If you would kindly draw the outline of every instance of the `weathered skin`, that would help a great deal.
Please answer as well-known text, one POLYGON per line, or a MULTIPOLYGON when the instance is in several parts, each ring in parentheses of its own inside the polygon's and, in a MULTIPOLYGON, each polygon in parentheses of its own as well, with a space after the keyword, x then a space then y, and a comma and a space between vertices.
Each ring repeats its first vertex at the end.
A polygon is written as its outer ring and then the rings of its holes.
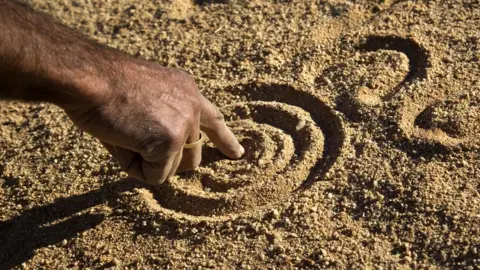
POLYGON ((46 15, 36 13, 27 7, 12 1, 0 1, 0 94, 0 98, 30 101, 40 101, 51 102, 63 108, 74 123, 81 129, 97 137, 119 162, 121 167, 132 177, 153 185, 159 185, 178 171, 189 170, 198 166, 201 159, 201 146, 191 149, 183 149, 184 144, 198 141, 200 129, 204 131, 228 158, 240 158, 245 151, 225 123, 219 110, 200 93, 192 77, 183 71, 164 67, 152 62, 134 58, 96 43, 68 28, 58 24, 46 15))

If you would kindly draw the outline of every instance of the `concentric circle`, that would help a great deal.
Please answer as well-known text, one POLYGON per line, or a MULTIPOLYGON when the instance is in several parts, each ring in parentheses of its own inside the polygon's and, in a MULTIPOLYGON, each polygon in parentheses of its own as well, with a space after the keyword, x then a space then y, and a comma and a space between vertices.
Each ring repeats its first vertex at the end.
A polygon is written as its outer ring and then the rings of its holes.
POLYGON ((178 176, 158 188, 153 195, 156 202, 155 210, 176 218, 221 220, 239 215, 250 215, 274 203, 288 199, 295 191, 319 179, 323 173, 327 171, 337 158, 341 150, 345 134, 340 118, 314 95, 300 91, 288 86, 261 86, 249 85, 243 93, 241 87, 224 90, 235 96, 238 102, 223 106, 222 111, 228 124, 246 150, 246 154, 240 160, 230 160, 223 156, 210 141, 204 146, 202 165, 195 171, 178 176), (268 100, 275 97, 275 101, 268 100))
POLYGON ((288 194, 300 186, 305 180, 318 158, 322 156, 324 140, 321 129, 315 125, 308 113, 296 107, 274 102, 265 102, 257 101, 232 105, 224 108, 225 114, 241 143, 246 148, 246 155, 240 160, 215 160, 207 156, 205 161, 207 164, 188 176, 173 180, 160 188, 157 200, 164 207, 187 214, 197 216, 220 216, 232 213, 237 213, 264 205, 288 194), (298 123, 304 123, 300 129, 298 123))

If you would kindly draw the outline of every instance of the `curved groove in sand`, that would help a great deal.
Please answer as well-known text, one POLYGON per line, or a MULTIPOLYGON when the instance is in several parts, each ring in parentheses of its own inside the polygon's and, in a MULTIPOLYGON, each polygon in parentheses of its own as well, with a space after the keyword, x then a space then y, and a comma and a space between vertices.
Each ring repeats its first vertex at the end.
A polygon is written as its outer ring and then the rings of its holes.
POLYGON ((160 187, 154 194, 157 206, 153 209, 176 219, 205 220, 216 221, 223 220, 239 215, 252 215, 267 206, 286 199, 294 192, 309 186, 324 175, 335 162, 342 152, 346 134, 341 119, 315 95, 300 91, 288 85, 273 85, 252 83, 228 88, 222 90, 242 100, 240 102, 223 107, 222 110, 227 121, 248 152, 243 159, 236 161, 221 158, 211 144, 206 146, 202 166, 193 173, 186 174, 160 187))
POLYGON ((399 83, 392 92, 383 99, 387 100, 391 99, 403 86, 417 80, 421 80, 426 78, 428 74, 428 69, 431 64, 430 59, 431 57, 428 51, 416 41, 413 39, 396 36, 379 36, 374 35, 366 37, 365 41, 358 45, 357 49, 361 51, 393 50, 404 54, 408 57, 410 70, 404 80, 399 83))
MULTIPOLYGON (((434 123, 432 113, 439 104, 446 102, 456 103, 453 101, 445 101, 418 99, 413 99, 413 97, 407 96, 401 109, 399 117, 399 126, 404 133, 403 137, 408 140, 413 139, 418 142, 427 143, 427 145, 431 143, 450 148, 462 145, 474 145, 476 140, 476 134, 464 135, 457 134, 451 127, 442 126, 442 124, 434 123)), ((430 55, 429 52, 413 39, 391 36, 369 36, 364 43, 358 46, 358 49, 367 51, 386 50, 393 50, 404 53, 408 57, 410 64, 410 71, 403 81, 398 84, 385 99, 387 100, 392 99, 403 87, 411 87, 418 88, 418 85, 413 85, 412 82, 419 81, 426 79, 428 75, 428 69, 431 65, 430 55)), ((452 122, 451 126, 458 124, 452 122)))
POLYGON ((335 105, 335 109, 341 112, 351 121, 357 122, 364 120, 368 121, 371 117, 372 108, 376 108, 391 97, 397 90, 411 75, 410 60, 406 54, 393 50, 388 50, 380 49, 377 51, 369 51, 360 53, 356 53, 351 57, 324 70, 316 80, 317 85, 328 97, 335 105))
POLYGON ((410 94, 403 99, 403 104, 400 109, 399 114, 399 126, 403 133, 402 137, 409 141, 413 140, 417 143, 428 145, 435 144, 435 145, 450 149, 462 146, 469 148, 478 146, 479 119, 469 119, 468 112, 478 107, 478 103, 462 104, 461 98, 440 101, 433 98, 426 97, 414 98, 415 93, 422 92, 421 85, 412 83, 423 81, 428 77, 428 68, 432 65, 430 53, 416 41, 412 39, 393 36, 369 36, 357 49, 366 51, 393 50, 403 53, 408 57, 409 61, 410 71, 403 81, 398 84, 384 99, 389 100, 395 97, 398 92, 404 88, 409 87, 410 94), (441 116, 442 112, 441 106, 462 107, 457 113, 457 117, 447 116, 441 116), (457 118, 462 117, 466 119, 457 118))
MULTIPOLYGON (((399 51, 408 57, 410 70, 404 80, 397 85, 383 100, 390 100, 395 97, 398 92, 407 87, 419 88, 420 87, 412 83, 422 81, 428 77, 428 69, 431 65, 431 57, 428 51, 413 39, 393 36, 368 36, 365 41, 356 48, 365 51, 390 50, 399 51)), ((427 116, 437 102, 422 100, 415 100, 409 94, 403 101, 404 105, 400 108, 399 115, 399 128, 405 133, 401 136, 408 141, 412 139, 416 141, 429 143, 433 142, 440 145, 449 147, 457 145, 466 141, 452 136, 440 128, 435 128, 433 123, 428 123, 429 120, 427 116)), ((421 88, 416 90, 410 93, 421 92, 421 88)))
POLYGON ((480 119, 478 116, 480 112, 480 99, 473 97, 470 101, 460 97, 453 99, 448 99, 433 103, 420 112, 415 119, 416 136, 435 141, 445 146, 457 146, 462 145, 468 148, 476 145, 480 141, 478 135, 480 131, 480 119))

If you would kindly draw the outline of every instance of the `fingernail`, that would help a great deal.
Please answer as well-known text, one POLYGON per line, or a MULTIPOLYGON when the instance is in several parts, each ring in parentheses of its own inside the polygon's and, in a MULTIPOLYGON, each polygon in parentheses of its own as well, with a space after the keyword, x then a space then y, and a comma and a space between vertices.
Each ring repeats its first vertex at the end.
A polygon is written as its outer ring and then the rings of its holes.
POLYGON ((239 147, 239 151, 238 149, 239 153, 239 157, 237 158, 241 158, 245 153, 245 150, 243 146, 241 144, 239 147))

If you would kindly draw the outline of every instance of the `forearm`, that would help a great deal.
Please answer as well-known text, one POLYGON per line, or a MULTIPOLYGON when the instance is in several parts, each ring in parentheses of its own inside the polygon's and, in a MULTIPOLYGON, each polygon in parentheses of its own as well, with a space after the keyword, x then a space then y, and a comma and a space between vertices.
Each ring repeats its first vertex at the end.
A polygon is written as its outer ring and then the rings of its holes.
POLYGON ((193 169, 199 165, 201 159, 200 128, 227 157, 234 159, 239 158, 244 154, 244 150, 224 121, 220 111, 199 92, 193 77, 182 71, 161 66, 153 62, 133 58, 117 51, 103 47, 72 30, 58 24, 47 16, 32 11, 28 8, 5 0, 0 0, 0 98, 42 101, 52 102, 62 107, 73 122, 83 130, 98 138, 119 162, 121 167, 131 176, 148 183, 158 185, 174 174, 178 169, 185 170, 193 169), (185 144, 194 144, 195 148, 186 148, 185 144))
POLYGON ((99 100, 93 97, 101 94, 102 89, 106 89, 109 82, 108 77, 115 78, 113 63, 124 55, 104 47, 86 38, 77 32, 57 23, 47 15, 33 12, 30 8, 12 1, 0 1, 0 98, 51 102, 63 106, 72 106, 77 99, 99 100))

